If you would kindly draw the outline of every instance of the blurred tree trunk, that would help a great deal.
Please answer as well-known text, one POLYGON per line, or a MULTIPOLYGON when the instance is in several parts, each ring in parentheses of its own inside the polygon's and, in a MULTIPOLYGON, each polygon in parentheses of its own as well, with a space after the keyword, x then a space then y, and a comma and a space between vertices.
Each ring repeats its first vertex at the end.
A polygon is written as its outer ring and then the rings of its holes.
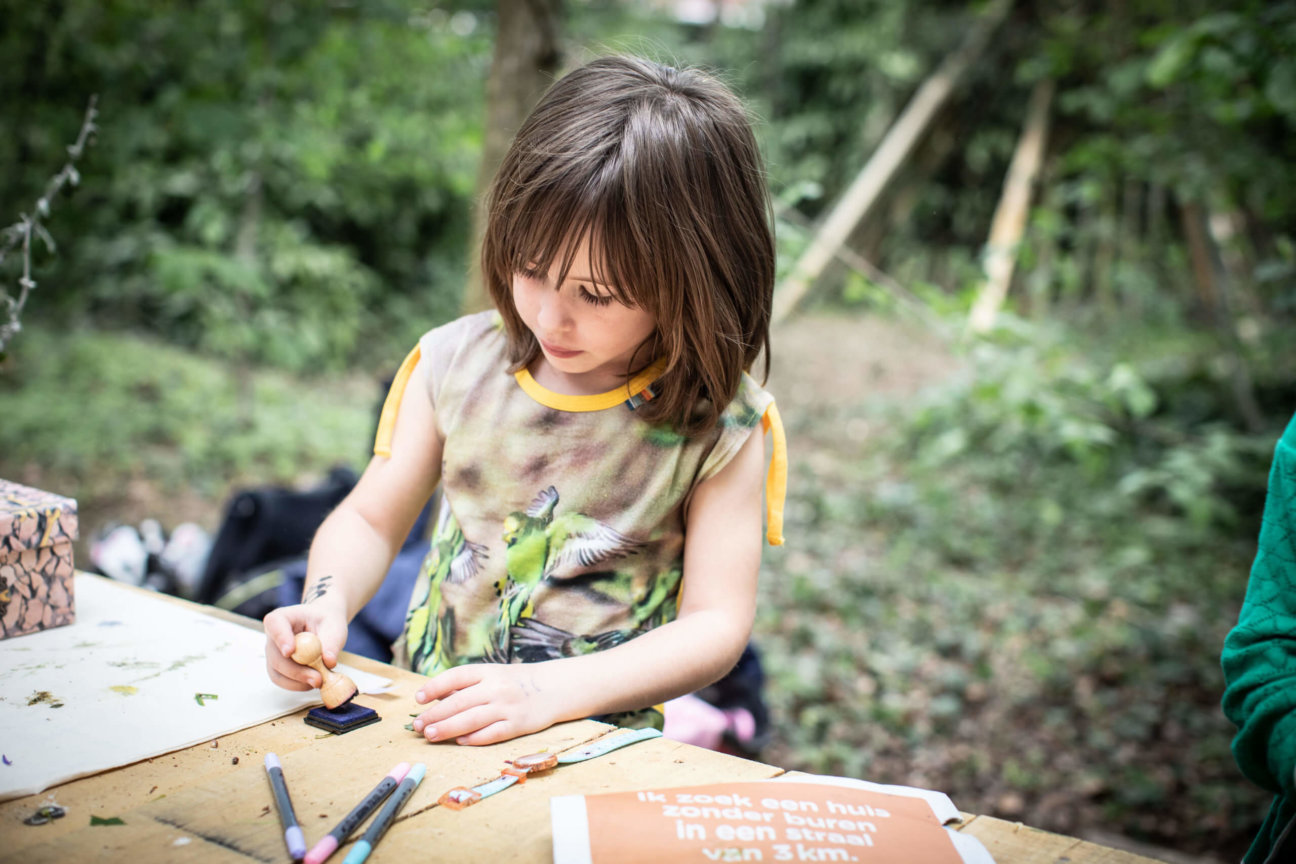
POLYGON ((1181 210, 1184 233, 1189 246, 1199 293, 1206 315, 1218 334, 1224 350, 1233 400, 1239 415, 1248 431, 1255 433, 1265 427, 1265 420, 1256 397, 1252 378, 1238 334, 1232 285, 1220 251, 1209 229, 1209 216, 1204 206, 1192 201, 1184 201, 1181 210))
MULTIPOLYGON (((1049 219, 1044 226, 1036 224, 1032 244, 1036 250, 1033 266, 1025 278, 1025 307, 1029 316, 1038 321, 1045 320, 1049 316, 1052 305, 1056 275, 1055 270, 1059 255, 1059 232, 1049 219)), ((1056 177, 1058 160, 1055 156, 1042 168, 1039 183, 1042 190, 1041 199, 1041 210, 1047 213, 1060 213, 1063 207, 1058 190, 1051 180, 1056 177)))
POLYGON ((1205 225, 1205 215, 1200 205, 1191 201, 1183 201, 1180 208, 1181 222, 1185 239, 1188 246, 1194 284, 1197 290, 1197 306, 1208 320, 1214 320, 1218 304, 1215 294, 1216 285, 1213 276, 1208 237, 1205 225))
POLYGON ((547 87, 552 83, 561 64, 561 29, 564 0, 497 0, 497 34, 490 73, 486 86, 486 113, 481 161, 479 165, 467 281, 463 293, 462 310, 466 313, 488 308, 491 304, 481 277, 479 261, 480 244, 484 228, 484 198, 490 183, 514 135, 547 87))

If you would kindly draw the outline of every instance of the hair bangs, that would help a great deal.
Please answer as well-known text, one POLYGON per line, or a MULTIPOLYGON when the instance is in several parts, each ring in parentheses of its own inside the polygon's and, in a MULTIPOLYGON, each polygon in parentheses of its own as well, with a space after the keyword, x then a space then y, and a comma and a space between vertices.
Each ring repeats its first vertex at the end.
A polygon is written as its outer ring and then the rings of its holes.
POLYGON ((592 271, 586 275, 620 303, 654 311, 657 305, 657 286, 645 279, 647 258, 623 212, 620 172, 616 170, 601 170, 592 177, 561 177, 552 182, 536 186, 513 202, 509 226, 502 233, 509 245, 503 252, 510 273, 554 271, 559 284, 568 278, 581 240, 588 238, 592 271))

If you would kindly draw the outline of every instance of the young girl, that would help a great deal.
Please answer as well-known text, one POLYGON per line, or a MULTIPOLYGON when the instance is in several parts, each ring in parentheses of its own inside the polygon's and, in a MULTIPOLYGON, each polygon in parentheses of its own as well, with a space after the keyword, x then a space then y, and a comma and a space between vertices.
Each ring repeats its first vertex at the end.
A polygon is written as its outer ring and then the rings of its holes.
POLYGON ((773 429, 775 449, 768 490, 770 543, 780 543, 785 461, 774 400, 745 373, 767 347, 775 261, 768 198, 759 152, 742 105, 724 86, 702 73, 629 58, 602 58, 572 72, 551 88, 515 137, 490 191, 481 267, 497 311, 470 315, 428 332, 406 359, 385 404, 373 458, 354 490, 324 522, 311 548, 303 602, 266 616, 268 674, 276 684, 298 690, 320 685, 319 673, 290 661, 295 632, 317 632, 330 667, 346 640, 348 622, 373 594, 416 517, 439 483, 443 489, 436 529, 396 652, 396 661, 430 677, 415 696, 426 708, 412 724, 427 740, 486 745, 545 728, 559 721, 597 716, 625 725, 662 724, 658 703, 702 688, 730 670, 750 637, 761 548, 761 486, 765 471, 762 424, 773 429))

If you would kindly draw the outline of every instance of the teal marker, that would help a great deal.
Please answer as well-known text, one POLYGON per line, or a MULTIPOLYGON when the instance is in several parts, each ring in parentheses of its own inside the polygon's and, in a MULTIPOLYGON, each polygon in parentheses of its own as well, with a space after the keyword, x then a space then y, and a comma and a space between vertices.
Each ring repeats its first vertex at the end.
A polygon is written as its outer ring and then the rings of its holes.
POLYGON ((343 864, 362 864, 368 857, 379 840, 395 820, 396 816, 426 775, 426 767, 424 763, 417 763, 409 772, 375 818, 361 838, 345 857, 343 864))

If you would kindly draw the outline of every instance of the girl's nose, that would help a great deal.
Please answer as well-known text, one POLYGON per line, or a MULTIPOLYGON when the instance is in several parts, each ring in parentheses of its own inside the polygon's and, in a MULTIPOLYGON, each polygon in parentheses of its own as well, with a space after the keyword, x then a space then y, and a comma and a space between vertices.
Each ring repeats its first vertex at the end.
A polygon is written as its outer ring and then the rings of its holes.
POLYGON ((541 302, 537 322, 543 331, 551 333, 559 332, 567 327, 571 320, 565 299, 560 292, 546 293, 541 302))

